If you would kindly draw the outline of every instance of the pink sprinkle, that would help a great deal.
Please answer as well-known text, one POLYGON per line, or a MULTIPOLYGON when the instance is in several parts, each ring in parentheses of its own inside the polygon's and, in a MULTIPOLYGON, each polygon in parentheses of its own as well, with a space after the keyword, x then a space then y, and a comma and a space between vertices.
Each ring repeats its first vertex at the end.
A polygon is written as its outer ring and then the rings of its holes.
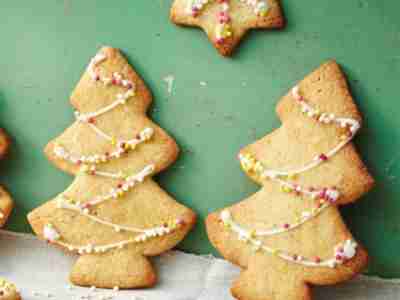
POLYGON ((324 154, 323 153, 319 155, 319 159, 322 161, 327 161, 328 159, 328 157, 324 154))
POLYGON ((218 16, 219 22, 222 24, 227 23, 231 20, 230 19, 229 15, 225 12, 219 12, 218 16))
POLYGON ((224 43, 224 39, 222 38, 218 38, 216 42, 219 44, 223 44, 224 43))
POLYGON ((76 164, 79 165, 83 162, 79 159, 80 160, 77 160, 76 164))
POLYGON ((336 255, 335 259, 336 257, 336 260, 340 261, 344 259, 343 258, 341 255, 336 255))
POLYGON ((344 248, 342 247, 341 246, 338 250, 338 252, 343 253, 344 253, 344 248))
POLYGON ((282 226, 286 229, 289 229, 290 227, 291 226, 287 223, 286 223, 282 226))
POLYGON ((315 260, 315 262, 319 264, 321 262, 321 258, 320 257, 316 257, 315 260))
POLYGON ((320 191, 319 196, 319 198, 324 199, 325 199, 326 195, 326 193, 327 189, 325 188, 324 188, 320 191))
POLYGON ((97 73, 94 78, 95 81, 99 81, 100 79, 100 77, 97 73))
POLYGON ((192 10, 192 15, 193 17, 197 17, 199 13, 199 9, 197 7, 193 7, 192 10))
POLYGON ((176 220, 176 224, 181 225, 185 225, 185 221, 183 219, 179 218, 177 219, 176 220))
POLYGON ((300 195, 302 191, 300 186, 296 185, 294 185, 294 190, 297 195, 300 195))
POLYGON ((91 204, 90 203, 86 203, 82 206, 85 208, 90 208, 91 206, 91 204))
POLYGON ((294 254, 293 256, 293 260, 296 261, 298 260, 298 255, 294 254))

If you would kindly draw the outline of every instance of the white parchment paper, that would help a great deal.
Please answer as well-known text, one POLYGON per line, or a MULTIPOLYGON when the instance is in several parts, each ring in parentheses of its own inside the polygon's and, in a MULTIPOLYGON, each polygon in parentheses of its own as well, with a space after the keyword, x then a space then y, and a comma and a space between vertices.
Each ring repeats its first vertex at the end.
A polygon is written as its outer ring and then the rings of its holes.
MULTIPOLYGON (((76 258, 65 254, 61 251, 38 240, 33 235, 11 233, 6 231, 0 231, 0 276, 14 282, 19 288, 24 300, 52 299, 57 300, 185 300, 233 300, 229 292, 229 288, 233 279, 239 275, 239 269, 224 260, 211 257, 199 256, 178 251, 171 251, 153 260, 159 274, 159 283, 154 289, 123 291, 91 290, 87 288, 71 287, 68 282, 69 271, 76 258)), ((348 283, 339 286, 318 288, 314 289, 315 300, 400 300, 400 281, 394 280, 387 280, 361 276, 348 283)))

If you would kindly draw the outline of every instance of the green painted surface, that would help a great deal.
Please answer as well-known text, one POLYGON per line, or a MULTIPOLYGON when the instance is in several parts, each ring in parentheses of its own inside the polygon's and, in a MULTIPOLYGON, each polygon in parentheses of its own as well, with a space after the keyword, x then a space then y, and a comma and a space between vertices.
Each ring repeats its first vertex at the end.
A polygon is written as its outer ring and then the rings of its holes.
POLYGON ((99 46, 105 44, 123 49, 132 64, 145 80, 152 91, 155 99, 151 117, 174 136, 183 150, 177 163, 157 178, 161 185, 183 203, 200 213, 199 224, 180 248, 197 253, 215 252, 207 240, 202 220, 209 212, 244 199, 258 189, 240 170, 236 157, 238 149, 280 126, 274 112, 276 101, 297 81, 328 58, 336 58, 346 70, 354 96, 365 117, 364 127, 355 142, 378 183, 376 189, 355 205, 343 209, 345 218, 357 238, 367 246, 371 256, 370 273, 390 277, 400 276, 400 217, 399 181, 400 171, 400 111, 398 90, 400 74, 400 2, 368 0, 360 1, 284 1, 284 8, 289 24, 283 32, 253 32, 243 41, 239 50, 233 59, 223 59, 216 53, 201 30, 179 28, 168 21, 170 1, 121 0, 117 1, 74 0, 66 1, 43 0, 37 1, 2 1, 0 12, 0 108, 0 124, 12 135, 14 142, 9 160, 1 162, 1 181, 10 189, 16 200, 16 208, 8 225, 9 229, 27 232, 31 231, 25 219, 26 213, 65 189, 72 178, 56 169, 48 162, 42 153, 42 147, 73 121, 72 109, 68 101, 69 95, 91 57, 95 54, 99 46), (162 79, 169 74, 175 77, 174 92, 170 96, 162 79))

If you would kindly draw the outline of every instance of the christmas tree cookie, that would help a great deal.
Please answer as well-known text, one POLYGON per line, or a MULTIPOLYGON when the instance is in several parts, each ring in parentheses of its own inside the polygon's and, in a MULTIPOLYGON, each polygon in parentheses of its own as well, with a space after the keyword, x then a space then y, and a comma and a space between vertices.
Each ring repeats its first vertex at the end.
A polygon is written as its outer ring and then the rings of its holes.
POLYGON ((241 275, 234 283, 231 291, 235 298, 249 300, 311 300, 310 285, 330 285, 350 279, 360 272, 367 263, 367 252, 354 239, 341 218, 338 207, 353 202, 370 190, 374 182, 352 144, 352 140, 361 127, 361 116, 349 92, 345 77, 334 60, 320 67, 291 90, 278 104, 277 113, 282 123, 280 128, 240 151, 239 159, 245 172, 262 187, 257 193, 233 206, 209 215, 206 222, 209 237, 214 246, 230 261, 244 268, 241 275))
POLYGON ((152 180, 152 176, 163 170, 176 160, 178 153, 178 147, 173 139, 145 115, 152 98, 144 83, 117 49, 104 46, 91 61, 86 71, 71 96, 71 102, 75 109, 76 122, 46 146, 45 151, 48 158, 59 168, 76 176, 73 183, 62 193, 29 214, 28 219, 36 234, 41 238, 68 251, 79 254, 78 260, 73 267, 70 277, 73 284, 106 288, 126 288, 149 287, 156 283, 156 274, 147 257, 158 255, 170 249, 183 239, 195 222, 195 214, 189 209, 178 203, 152 180))
POLYGON ((210 40, 214 45, 221 55, 227 56, 231 55, 234 49, 248 30, 255 28, 263 28, 267 29, 282 28, 284 25, 284 19, 280 5, 279 0, 175 0, 172 7, 170 17, 173 22, 180 25, 201 27, 207 34, 210 40))
MULTIPOLYGON (((12 210, 13 206, 13 201, 11 197, 4 188, 0 186, 0 228, 4 225, 8 218, 12 210)), ((20 296, 14 284, 11 283, 0 277, 0 300, 19 300, 20 296)), ((3 129, 0 129, 0 159, 4 158, 5 154, 7 153, 10 143, 10 141, 3 129)))
MULTIPOLYGON (((10 196, 6 190, 2 187, 0 185, 0 228, 4 225, 13 208, 13 202, 10 196)), ((10 143, 9 137, 8 137, 3 129, 0 129, 0 159, 3 159, 7 152, 9 147, 10 143)))

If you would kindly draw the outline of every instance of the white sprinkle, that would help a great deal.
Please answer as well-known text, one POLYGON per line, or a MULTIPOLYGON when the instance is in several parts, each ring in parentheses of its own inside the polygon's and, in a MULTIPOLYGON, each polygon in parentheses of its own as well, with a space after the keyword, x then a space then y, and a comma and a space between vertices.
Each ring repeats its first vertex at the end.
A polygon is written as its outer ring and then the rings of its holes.
POLYGON ((200 86, 204 86, 203 87, 207 86, 207 83, 204 81, 200 81, 200 86))
POLYGON ((175 77, 173 75, 169 75, 165 77, 164 76, 163 81, 166 82, 167 86, 167 90, 168 94, 172 94, 173 88, 175 77))

